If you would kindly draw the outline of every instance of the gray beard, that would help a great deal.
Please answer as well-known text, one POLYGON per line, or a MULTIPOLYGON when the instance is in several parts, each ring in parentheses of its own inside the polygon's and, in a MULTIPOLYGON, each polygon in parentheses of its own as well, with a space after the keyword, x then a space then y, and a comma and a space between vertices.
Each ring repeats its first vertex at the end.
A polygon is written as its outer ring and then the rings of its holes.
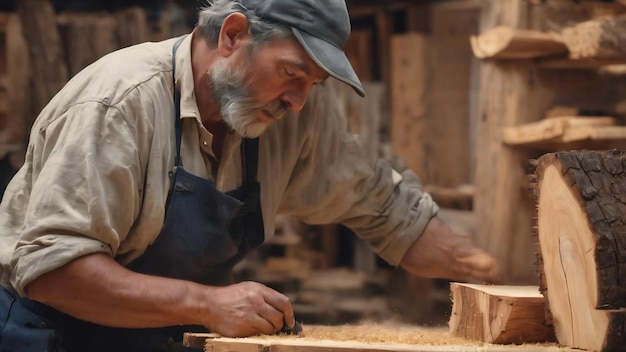
POLYGON ((265 110, 272 115, 275 119, 279 119, 285 115, 286 111, 281 102, 277 100, 269 104, 261 104, 255 99, 251 97, 247 89, 247 84, 243 70, 234 70, 227 66, 225 62, 219 62, 211 67, 208 73, 209 77, 209 83, 213 91, 214 98, 220 106, 220 113, 225 123, 232 129, 243 137, 248 138, 255 138, 261 135, 272 123, 259 120, 258 114, 261 110, 265 110))

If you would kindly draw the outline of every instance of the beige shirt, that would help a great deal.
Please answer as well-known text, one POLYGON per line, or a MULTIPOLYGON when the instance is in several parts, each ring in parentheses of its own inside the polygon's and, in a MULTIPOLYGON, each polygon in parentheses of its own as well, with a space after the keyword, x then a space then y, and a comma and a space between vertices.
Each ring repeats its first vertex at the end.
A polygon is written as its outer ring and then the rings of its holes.
MULTIPOLYGON (((24 165, 9 184, 0 207, 0 244, 1 284, 24 296, 24 287, 40 275, 59 267, 80 256, 98 252, 109 254, 123 265, 138 257, 161 231, 169 182, 168 174, 174 165, 175 150, 171 51, 175 39, 157 43, 145 43, 107 55, 78 74, 51 100, 34 123, 24 165)), ((260 138, 258 180, 261 185, 261 200, 266 239, 274 233, 275 216, 280 213, 292 215, 309 224, 343 223, 372 245, 376 252, 393 265, 398 265, 406 250, 418 237, 437 209, 431 198, 423 192, 416 177, 409 172, 400 177, 384 160, 370 166, 357 137, 346 132, 346 121, 334 103, 324 103, 333 98, 332 93, 322 88, 313 90, 303 111, 298 114, 290 114, 270 127, 260 138)), ((194 95, 190 48, 191 36, 187 36, 178 49, 176 63, 176 84, 181 90, 181 116, 183 120, 182 155, 184 169, 201 177, 213 180, 218 190, 229 191, 242 183, 242 169, 240 151, 241 138, 232 131, 226 137, 217 173, 210 164, 212 135, 202 127, 194 95)))

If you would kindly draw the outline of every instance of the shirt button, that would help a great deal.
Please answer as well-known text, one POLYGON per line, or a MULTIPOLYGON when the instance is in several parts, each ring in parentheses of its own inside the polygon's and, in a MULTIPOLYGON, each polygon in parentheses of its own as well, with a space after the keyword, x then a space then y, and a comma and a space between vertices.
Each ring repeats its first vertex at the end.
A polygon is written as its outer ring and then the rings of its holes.
POLYGON ((208 146, 208 142, 206 141, 204 141, 202 142, 204 146, 208 146))

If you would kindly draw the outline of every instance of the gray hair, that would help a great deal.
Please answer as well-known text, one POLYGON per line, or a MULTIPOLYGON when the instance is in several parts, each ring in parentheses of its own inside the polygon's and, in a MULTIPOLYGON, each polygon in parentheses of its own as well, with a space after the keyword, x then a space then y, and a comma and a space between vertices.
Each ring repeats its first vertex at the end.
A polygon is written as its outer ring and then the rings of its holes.
POLYGON ((293 36, 291 29, 286 26, 264 20, 251 13, 246 13, 244 6, 238 2, 233 0, 208 0, 209 6, 201 8, 199 14, 197 27, 200 33, 205 39, 209 45, 213 47, 217 46, 219 34, 224 20, 230 15, 237 12, 244 13, 248 19, 249 25, 249 32, 252 37, 250 48, 252 50, 271 40, 288 38, 293 36))

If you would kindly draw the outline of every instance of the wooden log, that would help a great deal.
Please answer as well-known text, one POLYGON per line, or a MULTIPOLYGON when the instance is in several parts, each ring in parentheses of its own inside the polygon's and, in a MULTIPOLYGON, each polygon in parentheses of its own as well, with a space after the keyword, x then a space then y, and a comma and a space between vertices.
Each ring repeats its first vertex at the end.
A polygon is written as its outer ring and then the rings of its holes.
POLYGON ((626 174, 626 152, 613 151, 578 151, 551 153, 543 156, 538 160, 534 176, 536 183, 531 183, 537 198, 537 241, 541 289, 548 302, 558 340, 562 344, 573 347, 598 351, 621 351, 626 344, 626 174))
POLYGON ((576 59, 585 58, 617 58, 626 59, 626 16, 612 19, 605 19, 586 21, 563 29, 562 34, 564 43, 569 50, 570 58, 576 59))
POLYGON ((544 32, 529 30, 516 29, 506 26, 499 26, 484 32, 477 36, 471 36, 470 39, 471 46, 475 56, 479 58, 520 59, 525 59, 567 54, 568 50, 559 34, 551 32, 544 32))
POLYGON ((555 341, 554 328, 545 323, 545 301, 539 290, 539 286, 509 286, 481 285, 458 283, 451 283, 450 287, 453 304, 449 324, 452 335, 491 343, 506 344, 517 344, 538 342, 555 341))

